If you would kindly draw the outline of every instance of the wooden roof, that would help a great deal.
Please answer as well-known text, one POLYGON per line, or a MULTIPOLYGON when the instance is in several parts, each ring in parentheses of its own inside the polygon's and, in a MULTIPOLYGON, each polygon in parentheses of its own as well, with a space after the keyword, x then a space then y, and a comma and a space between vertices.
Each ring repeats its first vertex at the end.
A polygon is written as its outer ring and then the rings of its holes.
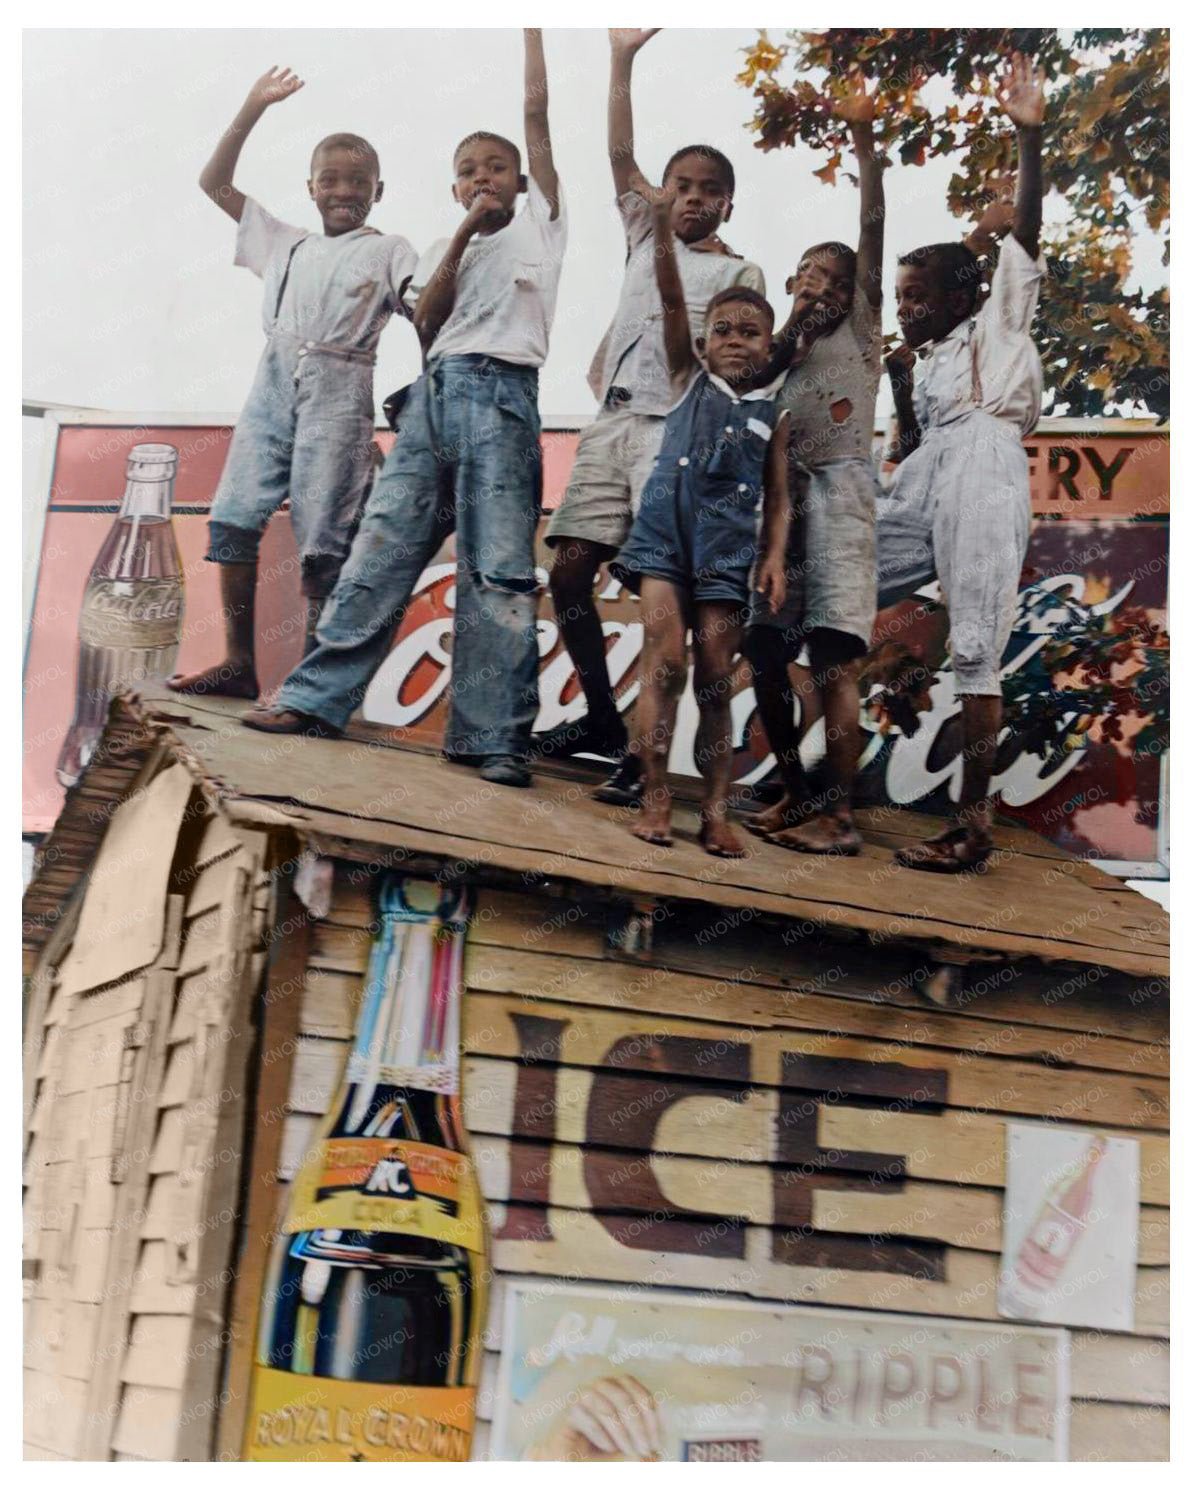
POLYGON ((27 943, 38 945, 93 852, 107 816, 151 754, 162 749, 189 763, 199 781, 232 819, 290 826, 319 852, 367 859, 371 848, 459 867, 601 890, 624 898, 679 899, 737 911, 760 912, 881 942, 914 942, 948 957, 1026 957, 1106 968, 1143 977, 1167 977, 1169 920, 1160 906, 1026 829, 998 827, 999 854, 986 874, 956 877, 927 875, 895 866, 892 850, 936 831, 937 819, 902 809, 875 809, 858 814, 866 848, 855 860, 802 856, 753 839, 744 861, 712 860, 698 848, 694 808, 682 803, 676 815, 677 840, 670 850, 647 846, 627 832, 628 813, 594 803, 587 794, 593 778, 572 766, 541 767, 529 792, 489 786, 474 773, 402 743, 398 731, 354 723, 344 741, 267 736, 238 725, 243 706, 228 700, 182 699, 163 691, 114 701, 106 739, 42 849, 25 902, 27 943))

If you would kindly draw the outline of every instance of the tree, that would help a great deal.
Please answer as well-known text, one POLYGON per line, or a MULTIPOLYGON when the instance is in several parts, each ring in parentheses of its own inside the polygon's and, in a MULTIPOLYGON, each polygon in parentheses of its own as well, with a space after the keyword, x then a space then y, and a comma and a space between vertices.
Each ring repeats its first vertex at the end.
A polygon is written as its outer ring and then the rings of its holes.
POLYGON ((1165 420, 1169 412, 1169 291, 1130 288, 1135 236, 1141 224, 1162 237, 1166 263, 1169 216, 1169 38, 1167 30, 937 29, 791 31, 786 42, 776 44, 762 31, 738 79, 758 100, 751 126, 763 151, 803 143, 826 153, 817 175, 831 185, 845 156, 846 132, 829 105, 854 67, 877 84, 879 115, 875 128, 878 144, 905 167, 943 156, 955 162, 947 203, 957 217, 975 216, 983 199, 1014 164, 1014 133, 997 108, 992 83, 1012 51, 1032 55, 1050 80, 1044 150, 1049 185, 1067 199, 1069 223, 1044 239, 1050 274, 1034 329, 1048 378, 1046 412, 1079 416, 1143 409, 1165 420))

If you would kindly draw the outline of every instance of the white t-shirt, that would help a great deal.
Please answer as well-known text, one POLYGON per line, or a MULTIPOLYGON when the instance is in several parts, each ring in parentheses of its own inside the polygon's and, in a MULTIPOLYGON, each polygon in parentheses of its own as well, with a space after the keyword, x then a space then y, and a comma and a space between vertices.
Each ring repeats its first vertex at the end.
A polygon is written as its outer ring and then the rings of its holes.
MULTIPOLYGON (((610 386, 624 387, 632 396, 622 407, 638 413, 664 415, 674 404, 677 391, 672 382, 666 351, 662 303, 656 275, 656 244, 653 207, 638 192, 631 190, 616 198, 626 238, 626 260, 621 292, 613 320, 595 353, 587 381, 597 399, 603 404, 610 386)), ((707 306, 716 293, 731 287, 744 286, 765 295, 764 275, 757 265, 738 257, 692 249, 679 239, 675 242, 675 258, 683 287, 692 339, 702 336, 707 306)))
MULTIPOLYGON (((429 350, 430 362, 449 355, 482 354, 518 365, 540 367, 546 359, 567 235, 566 210, 560 193, 558 217, 551 221, 550 204, 531 177, 525 205, 505 227, 487 236, 475 235, 464 250, 456 278, 456 294, 452 311, 429 350)), ((441 238, 422 256, 413 280, 418 292, 429 282, 451 241, 441 238)))
POLYGON ((266 335, 277 334, 374 353, 381 333, 392 313, 407 314, 401 294, 415 271, 417 256, 410 242, 400 235, 387 235, 367 226, 336 236, 312 233, 277 219, 252 198, 246 197, 236 239, 235 262, 264 279, 263 322, 266 335))

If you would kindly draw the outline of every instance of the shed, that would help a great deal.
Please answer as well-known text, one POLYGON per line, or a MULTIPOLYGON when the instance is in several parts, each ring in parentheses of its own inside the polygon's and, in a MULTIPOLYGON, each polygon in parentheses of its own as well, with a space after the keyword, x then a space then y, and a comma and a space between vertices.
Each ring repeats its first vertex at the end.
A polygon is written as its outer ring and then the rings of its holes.
MULTIPOLYGON (((857 860, 807 859, 758 842, 744 861, 710 861, 695 845, 693 810, 681 806, 674 849, 652 849, 626 833, 625 816, 594 804, 576 767, 543 768, 529 793, 497 788, 376 726, 354 723, 343 742, 270 737, 243 730, 235 703, 152 694, 115 699, 101 746, 41 848, 26 896, 25 1444, 28 1457, 67 1459, 237 1459, 243 1453, 258 1312, 276 1217, 337 1087, 355 1027, 382 875, 469 886, 461 1039, 463 1121, 485 1204, 493 1277, 471 1455, 508 1451, 516 1301, 551 1296, 529 1283, 628 1290, 640 1317, 683 1306, 713 1335, 717 1308, 759 1309, 758 1341, 833 1320, 836 1333, 898 1326, 907 1371, 911 1336, 957 1366, 1013 1336, 1055 1361, 1058 1426, 1038 1451, 1046 1458, 1161 1459, 1168 1453, 1167 917, 1157 905, 1030 833, 1001 827, 991 872, 954 880, 896 868, 891 850, 934 829, 930 818, 887 810, 860 814, 865 850, 857 860), (1139 1195, 1131 1322, 1034 1331, 999 1316, 998 1279, 1006 1227, 1008 1124, 1136 1140, 1139 1195)), ((763 1428, 685 1438, 693 1457, 759 1457, 763 1428)), ((926 1457, 1023 1457, 1011 1429, 985 1422, 986 1448, 926 1457)), ((823 1457, 838 1431, 821 1390, 818 1447, 783 1457, 823 1457)))

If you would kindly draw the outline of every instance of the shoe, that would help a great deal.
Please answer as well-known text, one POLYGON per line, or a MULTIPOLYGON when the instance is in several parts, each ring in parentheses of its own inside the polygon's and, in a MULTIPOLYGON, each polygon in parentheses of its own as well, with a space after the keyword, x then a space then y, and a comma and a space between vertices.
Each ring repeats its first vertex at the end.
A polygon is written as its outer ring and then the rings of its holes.
POLYGON ((521 788, 529 787, 532 782, 531 772, 521 758, 508 755, 486 757, 480 767, 479 774, 481 779, 492 784, 521 788))
POLYGON ((593 799, 611 805, 626 807, 640 807, 644 788, 638 756, 625 752, 612 775, 592 792, 593 799))
POLYGON ((317 738, 337 739, 342 737, 342 730, 313 715, 291 710, 271 708, 254 708, 241 716, 241 723, 251 729, 272 734, 301 735, 317 738))
POLYGON ((597 724, 586 714, 579 719, 533 737, 529 751, 533 759, 564 759, 580 754, 596 755, 611 761, 617 761, 627 749, 628 739, 624 725, 618 716, 604 725, 597 724))

